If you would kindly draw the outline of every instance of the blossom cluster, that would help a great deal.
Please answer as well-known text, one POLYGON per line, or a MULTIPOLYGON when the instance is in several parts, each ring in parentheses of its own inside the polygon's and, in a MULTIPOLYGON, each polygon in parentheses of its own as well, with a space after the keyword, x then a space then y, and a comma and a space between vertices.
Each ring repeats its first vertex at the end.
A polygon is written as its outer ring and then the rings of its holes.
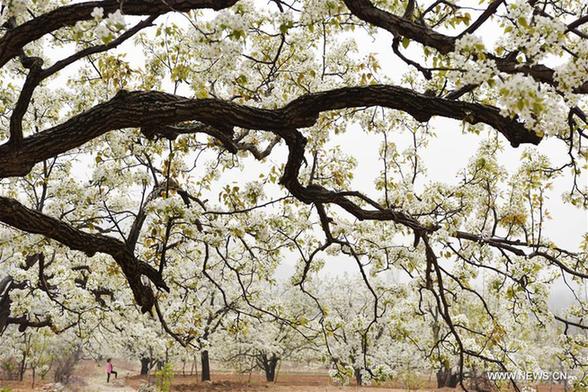
POLYGON ((523 75, 519 74, 513 75, 503 75, 496 85, 499 93, 499 100, 501 104, 501 114, 520 120, 528 129, 533 131, 540 136, 548 135, 549 136, 562 135, 567 131, 566 126, 567 115, 566 111, 566 107, 560 96, 550 87, 542 85, 523 75))
POLYGON ((104 12, 103 8, 95 7, 92 12, 91 15, 97 24, 94 31, 97 37, 101 40, 106 43, 110 42, 114 38, 113 34, 124 29, 126 25, 124 17, 119 8, 114 12, 109 14, 106 19, 104 16, 104 12))
POLYGON ((559 19, 534 14, 533 8, 528 1, 519 0, 508 5, 508 20, 512 20, 514 24, 508 23, 505 28, 505 33, 498 42, 499 47, 503 48, 509 51, 521 50, 529 61, 534 62, 543 58, 548 54, 555 54, 560 55, 562 51, 562 44, 567 26, 559 19))
POLYGON ((554 77, 558 84, 558 88, 568 93, 570 93, 576 88, 588 82, 588 40, 584 39, 579 39, 570 44, 570 48, 576 55, 572 56, 569 61, 559 66, 556 70, 554 77))

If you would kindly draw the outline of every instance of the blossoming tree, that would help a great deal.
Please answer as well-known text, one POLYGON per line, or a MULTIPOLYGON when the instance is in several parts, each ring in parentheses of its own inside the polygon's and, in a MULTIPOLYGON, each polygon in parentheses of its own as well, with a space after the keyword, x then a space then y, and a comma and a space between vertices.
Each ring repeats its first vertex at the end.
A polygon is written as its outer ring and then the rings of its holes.
MULTIPOLYGON (((396 0, 273 0, 269 4, 234 0, 140 0, 79 2, 7 0, 1 8, 0 67, 0 212, 1 232, 0 329, 50 328, 57 334, 77 325, 88 332, 106 320, 99 315, 133 307, 158 321, 179 345, 194 345, 206 335, 205 318, 218 312, 259 312, 279 318, 261 304, 259 290, 272 279, 282 257, 297 257, 298 263, 291 283, 313 299, 308 283, 329 257, 338 256, 354 262, 365 286, 378 298, 369 276, 388 270, 404 271, 422 301, 433 305, 447 333, 438 335, 432 347, 452 347, 458 372, 463 375, 472 361, 482 361, 503 371, 519 365, 501 342, 509 335, 480 289, 479 278, 484 275, 483 288, 505 296, 513 316, 530 313, 542 323, 556 319, 563 329, 562 349, 569 366, 586 368, 586 337, 572 332, 586 329, 587 300, 576 294, 572 306, 554 315, 546 305, 551 286, 562 280, 575 295, 588 277, 586 234, 576 232, 578 247, 567 248, 550 240, 545 228, 549 217, 564 226, 545 204, 557 177, 570 184, 563 201, 584 214, 588 201, 585 184, 588 71, 588 10, 581 0, 484 0, 473 6, 468 1, 396 0), (422 155, 434 140, 463 138, 479 134, 456 183, 428 178, 422 155), (484 310, 473 323, 457 312, 462 301, 476 301, 484 310), (379 162, 370 175, 361 167, 360 150, 371 148, 379 162), (506 167, 500 160, 501 151, 520 148, 519 167, 506 167), (208 310, 199 294, 203 290, 217 299, 208 310), (386 40, 386 53, 379 53, 372 40, 386 40), (557 160, 540 148, 548 143, 557 160), (438 129, 437 117, 446 119, 444 129, 438 129)), ((382 314, 376 303, 374 318, 382 314)))

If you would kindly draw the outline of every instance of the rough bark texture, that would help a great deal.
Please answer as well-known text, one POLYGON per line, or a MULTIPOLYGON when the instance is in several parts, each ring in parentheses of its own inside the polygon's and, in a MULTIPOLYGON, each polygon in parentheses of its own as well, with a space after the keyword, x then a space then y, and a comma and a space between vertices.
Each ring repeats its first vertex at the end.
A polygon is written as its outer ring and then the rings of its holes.
POLYGON ((10 316, 10 307, 11 301, 9 295, 12 283, 13 283, 12 277, 6 276, 0 280, 0 334, 2 334, 8 325, 8 320, 10 316))
POLYGON ((370 0, 344 0, 345 4, 354 15, 366 22, 384 29, 395 35, 399 35, 404 36, 428 46, 432 47, 444 54, 448 53, 454 50, 456 39, 439 33, 424 25, 416 23, 407 18, 401 17, 375 7, 370 0))
MULTIPOLYGON (((202 132, 218 139, 231 154, 244 149, 260 159, 268 155, 275 144, 283 139, 288 147, 288 157, 280 182, 299 201, 315 204, 328 241, 335 241, 329 231, 329 220, 323 204, 335 204, 359 220, 391 221, 414 231, 415 245, 438 227, 425 226, 409 213, 393 207, 385 207, 358 192, 329 190, 319 185, 302 185, 298 177, 305 158, 306 139, 300 129, 314 125, 322 112, 352 108, 379 106, 406 112, 422 123, 438 115, 472 124, 483 123, 497 130, 515 147, 523 143, 538 144, 542 139, 516 119, 503 117, 496 107, 457 100, 465 94, 475 91, 479 86, 469 85, 455 91, 424 94, 402 87, 383 85, 343 88, 304 95, 281 108, 271 110, 245 106, 217 99, 192 99, 154 91, 121 91, 109 101, 95 106, 50 129, 34 132, 23 128, 23 119, 34 96, 34 90, 44 79, 85 56, 109 50, 151 23, 160 14, 204 8, 220 9, 232 6, 238 0, 106 0, 80 3, 61 7, 17 26, 13 20, 5 25, 6 31, 0 42, 0 67, 17 56, 27 76, 10 118, 10 141, 0 147, 0 178, 27 175, 35 164, 72 150, 110 131, 127 128, 140 128, 146 137, 164 137, 172 139, 181 134, 202 132), (103 8, 105 15, 120 9, 124 14, 150 16, 108 44, 87 48, 44 69, 42 59, 26 56, 23 47, 52 32, 90 18, 95 7, 103 8), (266 131, 276 135, 267 150, 261 151, 234 138, 233 127, 266 131), (180 123, 194 120, 198 125, 180 123)), ((152 288, 140 281, 143 274, 158 288, 168 290, 160 272, 135 257, 134 252, 146 215, 143 204, 136 217, 126 243, 111 237, 82 231, 67 223, 28 208, 13 199, 0 196, 0 222, 29 233, 40 234, 91 256, 98 252, 110 255, 118 263, 132 290, 137 303, 145 313, 156 304, 152 288)), ((473 24, 456 37, 444 35, 426 24, 424 18, 415 16, 415 2, 409 1, 403 17, 378 8, 369 0, 343 0, 351 12, 360 20, 390 32, 396 41, 396 52, 399 56, 398 38, 406 37, 445 54, 454 50, 457 38, 476 31, 505 2, 494 0, 473 24)), ((525 74, 540 82, 556 86, 553 69, 540 64, 516 63, 516 51, 499 58, 488 52, 485 56, 494 60, 500 72, 525 74)), ((520 248, 530 244, 495 238, 487 238, 460 232, 453 236, 464 240, 480 242, 522 257, 542 257, 581 279, 587 276, 537 250, 529 256, 520 248)), ((439 371, 438 380, 445 386, 454 386, 461 381, 464 354, 483 358, 478 354, 465 351, 451 320, 435 255, 427 242, 427 261, 436 271, 444 312, 443 316, 460 346, 462 363, 459 377, 446 369, 439 371)), ((10 300, 7 293, 16 284, 9 278, 0 280, 0 334, 9 323, 18 324, 21 331, 29 327, 51 326, 50 320, 28 320, 25 316, 10 317, 10 300)), ((263 367, 268 381, 274 380, 278 358, 265 358, 263 367)), ((201 351, 202 380, 210 380, 210 365, 207 351, 201 351)), ((584 17, 568 26, 570 32, 588 20, 584 17)), ((588 82, 575 91, 588 94, 588 82)), ((585 115, 575 107, 575 116, 585 120, 585 115)), ((94 291, 97 299, 108 292, 94 291)), ((419 65, 420 72, 434 72, 419 65)), ((361 372, 356 372, 357 382, 361 384, 361 372)), ((583 326, 565 320, 567 326, 583 326)))
POLYGON ((21 176, 27 174, 36 163, 73 149, 112 130, 134 127, 150 129, 185 121, 199 121, 225 130, 235 126, 244 128, 272 131, 284 138, 293 129, 313 126, 321 112, 360 107, 380 106, 407 112, 419 121, 427 121, 435 115, 465 121, 472 124, 485 123, 499 131, 515 146, 524 143, 538 144, 541 138, 525 128, 523 124, 502 116, 497 108, 492 106, 449 100, 418 93, 403 87, 380 85, 366 87, 350 87, 306 95, 295 100, 282 108, 272 110, 249 107, 215 99, 191 99, 153 91, 148 92, 138 91, 131 92, 121 91, 109 101, 98 105, 61 124, 40 133, 26 137, 19 145, 7 144, 0 146, 0 177, 21 176))

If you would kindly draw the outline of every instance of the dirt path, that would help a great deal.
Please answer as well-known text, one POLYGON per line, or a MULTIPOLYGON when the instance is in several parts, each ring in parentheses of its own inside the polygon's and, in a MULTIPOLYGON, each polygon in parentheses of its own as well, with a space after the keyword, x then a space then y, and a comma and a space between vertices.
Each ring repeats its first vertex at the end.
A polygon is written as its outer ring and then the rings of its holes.
MULTIPOLYGON (((128 384, 128 378, 138 373, 138 369, 134 368, 132 364, 124 361, 115 361, 115 369, 118 373, 118 379, 111 378, 109 383, 106 382, 106 376, 103 362, 102 364, 92 360, 83 360, 76 366, 70 383, 63 392, 135 392, 137 389, 128 384)), ((37 380, 33 389, 30 374, 27 373, 24 381, 14 381, 0 380, 0 389, 8 387, 10 391, 17 392, 33 392, 51 391, 53 386, 52 375, 48 375, 44 380, 37 380)))
POLYGON ((101 374, 92 375, 84 378, 85 385, 80 390, 91 392, 133 392, 137 390, 127 385, 125 380, 123 378, 112 380, 107 384, 104 374, 101 374))
POLYGON ((118 373, 118 378, 111 377, 111 381, 107 383, 105 371, 102 366, 92 361, 84 361, 76 370, 76 381, 67 388, 73 391, 102 392, 133 392, 137 390, 127 385, 126 378, 127 377, 134 373, 131 369, 127 369, 124 367, 115 367, 115 369, 118 373))
MULTIPOLYGON (((230 373, 215 371, 213 375, 213 382, 200 382, 198 375, 185 375, 177 374, 173 379, 173 386, 172 391, 177 392, 407 392, 401 384, 391 382, 385 386, 360 387, 350 386, 344 387, 333 385, 326 373, 285 372, 280 374, 276 383, 267 383, 261 375, 256 373, 251 375, 230 373)), ((147 377, 137 375, 139 371, 136 363, 119 360, 112 361, 119 377, 107 384, 104 364, 89 360, 84 360, 76 367, 72 381, 64 392, 132 392, 137 391, 140 385, 147 382, 147 377)), ((7 382, 0 379, 0 387, 8 387, 15 392, 47 391, 39 382, 33 391, 31 387, 31 380, 27 379, 23 382, 7 382)), ((423 389, 418 392, 458 392, 460 389, 435 389, 432 380, 423 380, 423 389)), ((563 386, 542 386, 537 389, 538 392, 563 392, 563 386)))

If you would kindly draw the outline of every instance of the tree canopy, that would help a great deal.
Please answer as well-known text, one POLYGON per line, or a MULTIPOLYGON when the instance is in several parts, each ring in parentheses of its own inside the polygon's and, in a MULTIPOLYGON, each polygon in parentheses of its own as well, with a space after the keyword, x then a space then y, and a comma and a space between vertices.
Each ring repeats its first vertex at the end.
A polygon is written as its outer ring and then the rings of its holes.
POLYGON ((588 5, 582 0, 285 0, 260 1, 214 0, 109 0, 85 2, 9 0, 1 7, 0 26, 0 330, 7 336, 35 328, 92 340, 96 331, 118 335, 141 357, 158 350, 160 326, 174 345, 208 350, 215 334, 228 334, 235 342, 223 356, 251 355, 264 366, 285 353, 300 355, 309 343, 321 341, 321 353, 332 361, 335 376, 377 379, 395 367, 375 346, 394 347, 400 359, 410 345, 418 348, 419 359, 464 373, 482 364, 504 370, 529 367, 533 338, 524 329, 552 331, 554 357, 586 375, 588 364, 587 316, 588 234, 572 230, 565 245, 551 239, 545 226, 566 230, 567 223, 548 199, 587 218, 588 5), (434 159, 464 162, 454 178, 431 178, 423 154, 437 141, 461 147, 434 159), (358 279, 336 284, 320 277, 328 260, 355 263, 358 279), (572 300, 568 307, 549 308, 549 297, 556 286, 565 286, 572 300), (282 304, 275 292, 284 260, 294 261, 282 304), (272 337, 276 347, 260 347, 249 328, 272 337), (516 150, 516 164, 501 157, 516 150), (373 159, 362 166, 365 149, 373 159), (464 150, 459 140, 473 140, 464 150), (388 280, 391 273, 403 283, 388 280))

